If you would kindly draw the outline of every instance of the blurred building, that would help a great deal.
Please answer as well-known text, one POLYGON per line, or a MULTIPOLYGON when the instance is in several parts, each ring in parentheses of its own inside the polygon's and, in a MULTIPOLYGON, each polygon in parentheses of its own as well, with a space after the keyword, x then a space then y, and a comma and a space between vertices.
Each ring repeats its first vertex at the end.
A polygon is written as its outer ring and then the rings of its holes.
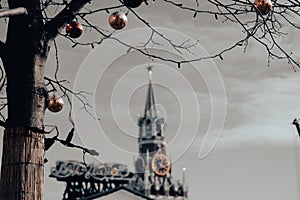
POLYGON ((75 161, 58 161, 55 167, 52 168, 50 176, 60 181, 66 182, 66 188, 63 195, 63 199, 75 200, 79 199, 86 200, 95 200, 99 199, 103 200, 120 199, 124 200, 147 199, 173 199, 188 200, 188 187, 185 178, 184 169, 182 181, 176 180, 172 177, 172 163, 168 158, 166 152, 166 142, 164 132, 164 118, 160 118, 156 109, 155 103, 154 92, 152 82, 152 67, 148 67, 149 82, 144 112, 144 115, 138 119, 139 133, 138 143, 139 145, 139 155, 135 161, 135 172, 130 172, 126 166, 118 163, 104 163, 87 165, 81 162, 75 161))

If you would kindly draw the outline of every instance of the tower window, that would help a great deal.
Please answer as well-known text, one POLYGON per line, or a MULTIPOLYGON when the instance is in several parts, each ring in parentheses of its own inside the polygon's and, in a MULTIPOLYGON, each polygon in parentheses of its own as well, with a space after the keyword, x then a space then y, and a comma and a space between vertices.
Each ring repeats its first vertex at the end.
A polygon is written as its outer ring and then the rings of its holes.
POLYGON ((148 126, 151 124, 151 119, 147 118, 149 119, 146 119, 145 123, 147 127, 148 126))

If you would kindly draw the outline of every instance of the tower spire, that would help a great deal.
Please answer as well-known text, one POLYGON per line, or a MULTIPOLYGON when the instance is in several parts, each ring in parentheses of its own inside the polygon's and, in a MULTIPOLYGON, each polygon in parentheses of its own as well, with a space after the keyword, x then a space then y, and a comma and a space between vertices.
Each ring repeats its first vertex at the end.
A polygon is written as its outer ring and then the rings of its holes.
POLYGON ((150 83, 152 80, 152 70, 153 66, 149 65, 147 68, 148 72, 149 80, 150 83))
POLYGON ((186 182, 186 174, 185 176, 186 171, 186 167, 182 167, 184 168, 181 170, 183 170, 182 185, 184 194, 183 195, 185 198, 186 200, 188 197, 188 186, 186 182))
POLYGON ((148 72, 149 83, 148 84, 148 88, 146 101, 144 115, 145 118, 156 118, 157 116, 157 111, 156 111, 154 95, 152 84, 152 69, 153 67, 149 65, 147 68, 148 72))

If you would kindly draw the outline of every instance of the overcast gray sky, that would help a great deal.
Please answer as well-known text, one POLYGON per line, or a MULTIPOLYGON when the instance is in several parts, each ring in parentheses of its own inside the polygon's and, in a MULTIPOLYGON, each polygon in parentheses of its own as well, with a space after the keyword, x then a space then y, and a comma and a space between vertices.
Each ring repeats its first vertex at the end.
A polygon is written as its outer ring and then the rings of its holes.
MULTIPOLYGON (((267 57, 265 49, 251 41, 245 54, 242 49, 236 49, 224 55, 224 60, 217 59, 183 66, 178 70, 176 65, 157 61, 151 61, 135 52, 126 55, 126 49, 115 43, 108 41, 94 50, 84 47, 71 48, 72 44, 60 37, 57 42, 59 49, 60 77, 71 81, 70 88, 74 82, 81 83, 82 88, 94 93, 95 97, 89 96, 90 100, 95 102, 95 112, 101 120, 96 125, 86 113, 76 117, 78 132, 74 141, 96 149, 102 154, 96 158, 87 158, 88 162, 109 162, 114 161, 126 164, 133 170, 133 158, 138 150, 136 137, 139 131, 136 125, 138 117, 143 111, 146 93, 147 76, 145 68, 150 62, 154 65, 153 74, 155 97, 161 115, 167 117, 166 135, 168 142, 168 155, 173 160, 174 176, 180 178, 182 174, 181 167, 187 167, 190 199, 227 200, 280 200, 285 199, 294 200, 299 199, 300 167, 300 145, 295 128, 289 124, 296 117, 300 117, 299 103, 300 95, 299 72, 294 72, 286 62, 271 61, 271 67, 267 67, 267 57), (206 133, 214 139, 219 131, 223 131, 217 144, 209 154, 200 160, 199 154, 200 148, 206 133), (224 127, 219 127, 218 122, 222 122, 223 108, 226 108, 224 127), (92 81, 97 75, 99 80, 92 81)), ((154 26, 168 29, 179 32, 195 40, 199 40, 197 52, 213 54, 240 38, 242 33, 238 25, 219 22, 212 16, 199 14, 196 19, 192 19, 192 14, 156 1, 148 6, 144 5, 135 10, 154 26)), ((45 172, 45 200, 61 199, 65 186, 64 184, 48 177, 50 170, 57 160, 82 160, 81 151, 65 148, 56 143, 46 154, 48 161, 45 172)), ((46 112, 46 124, 58 124, 63 138, 70 128, 66 107, 63 112, 56 114, 46 112)), ((130 13, 128 25, 123 31, 117 31, 121 38, 133 42, 135 38, 146 37, 143 35, 135 36, 136 28, 144 27, 130 13)), ((289 33, 281 44, 289 51, 294 51, 296 58, 300 59, 300 51, 296 48, 298 31, 286 28, 289 33)), ((91 21, 110 31, 107 21, 108 14, 103 14, 91 16, 91 21)), ((152 52, 175 58, 180 56, 161 48, 153 47, 152 52)), ((47 66, 47 74, 53 74, 55 67, 54 51, 52 51, 47 66)), ((87 31, 79 40, 85 41, 100 38, 95 34, 87 31)), ((94 2, 89 6, 94 8, 112 4, 109 0, 94 2)), ((187 5, 195 5, 194 1, 188 0, 187 5)))

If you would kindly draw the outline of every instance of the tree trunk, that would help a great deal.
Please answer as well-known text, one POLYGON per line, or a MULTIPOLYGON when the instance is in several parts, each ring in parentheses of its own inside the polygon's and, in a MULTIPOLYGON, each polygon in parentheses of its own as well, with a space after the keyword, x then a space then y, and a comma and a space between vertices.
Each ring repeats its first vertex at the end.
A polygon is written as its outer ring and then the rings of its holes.
POLYGON ((43 24, 39 0, 8 0, 9 8, 26 7, 30 14, 20 16, 10 17, 8 27, 7 38, 5 46, 5 54, 2 59, 7 78, 7 85, 8 117, 6 121, 6 129, 4 132, 1 173, 0 188, 0 200, 24 200, 39 200, 43 199, 44 169, 44 136, 43 131, 44 127, 43 123, 45 108, 45 102, 46 93, 44 81, 44 70, 49 48, 46 44, 44 38, 44 24, 43 24))
POLYGON ((22 199, 43 200, 43 190, 44 176, 43 172, 44 152, 44 127, 43 123, 47 93, 44 81, 44 70, 51 44, 62 28, 78 13, 81 8, 92 0, 73 0, 55 17, 44 25, 40 0, 8 0, 9 8, 12 9, 22 7, 26 9, 27 14, 10 17, 9 20, 6 43, 0 45, 0 54, 4 67, 7 79, 7 86, 8 118, 6 121, 6 129, 4 133, 0 187, 0 200, 24 200, 22 199))
POLYGON ((5 130, 4 135, 3 151, 2 164, 1 174, 2 174, 1 180, 0 187, 1 200, 17 200, 30 199, 35 200, 42 199, 43 195, 44 169, 43 165, 44 161, 43 151, 44 143, 43 141, 44 139, 42 134, 32 132, 23 128, 9 128, 5 130))

